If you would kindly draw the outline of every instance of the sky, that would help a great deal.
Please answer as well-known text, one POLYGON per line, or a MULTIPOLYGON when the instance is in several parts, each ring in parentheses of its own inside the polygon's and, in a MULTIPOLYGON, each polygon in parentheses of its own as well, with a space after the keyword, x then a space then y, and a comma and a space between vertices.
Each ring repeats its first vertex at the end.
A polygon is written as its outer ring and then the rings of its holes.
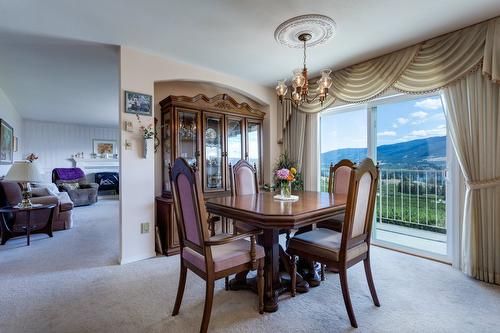
MULTIPOLYGON (((440 96, 433 96, 392 103, 377 105, 377 146, 391 144, 436 136, 446 136, 446 124, 440 96)), ((321 152, 345 148, 367 148, 367 112, 365 107, 358 110, 326 115, 321 117, 321 152)))

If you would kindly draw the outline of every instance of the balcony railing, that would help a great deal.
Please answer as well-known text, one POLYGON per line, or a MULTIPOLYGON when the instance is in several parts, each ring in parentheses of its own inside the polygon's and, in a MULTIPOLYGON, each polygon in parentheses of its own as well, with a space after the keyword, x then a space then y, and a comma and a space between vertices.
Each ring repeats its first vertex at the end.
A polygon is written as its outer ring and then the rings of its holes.
MULTIPOLYGON (((378 188, 376 209, 375 214, 377 222, 394 224, 442 233, 446 233, 446 170, 439 170, 387 169, 381 168, 378 188)), ((327 191, 328 181, 328 170, 322 170, 320 181, 320 185, 321 191, 327 191)))

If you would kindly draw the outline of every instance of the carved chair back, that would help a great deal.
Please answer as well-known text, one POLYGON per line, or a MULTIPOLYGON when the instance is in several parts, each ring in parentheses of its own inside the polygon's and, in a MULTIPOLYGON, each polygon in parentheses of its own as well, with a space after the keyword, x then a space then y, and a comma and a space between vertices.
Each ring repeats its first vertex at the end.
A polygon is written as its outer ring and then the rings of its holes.
POLYGON ((366 158, 358 166, 354 166, 351 172, 344 224, 341 243, 340 256, 345 255, 347 250, 360 244, 366 242, 369 246, 376 196, 378 179, 379 175, 379 168, 373 164, 372 159, 366 158))
POLYGON ((185 246, 196 252, 204 256, 207 261, 212 259, 210 248, 205 246, 205 242, 209 240, 208 224, 206 222, 208 217, 205 206, 204 197, 202 190, 200 174, 194 167, 190 166, 186 160, 182 158, 177 158, 171 168, 169 165, 169 171, 176 218, 178 226, 180 247, 182 251, 185 246))
POLYGON ((351 171, 356 164, 351 161, 347 159, 343 159, 334 165, 332 164, 330 165, 328 187, 328 193, 347 195, 349 188, 351 171))
POLYGON ((230 175, 231 191, 232 195, 240 195, 255 194, 259 193, 258 180, 257 176, 257 172, 255 164, 253 166, 247 161, 242 159, 237 162, 234 166, 229 165, 230 171, 230 175))

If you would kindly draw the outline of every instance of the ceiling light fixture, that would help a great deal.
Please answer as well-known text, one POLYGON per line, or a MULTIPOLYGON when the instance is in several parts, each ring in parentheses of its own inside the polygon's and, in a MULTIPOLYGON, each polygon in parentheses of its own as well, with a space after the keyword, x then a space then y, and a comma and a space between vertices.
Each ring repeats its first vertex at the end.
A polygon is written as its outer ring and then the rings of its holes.
POLYGON ((287 86, 286 80, 279 80, 275 90, 281 102, 285 100, 290 100, 297 106, 306 103, 313 103, 318 100, 323 103, 333 82, 330 76, 331 70, 326 68, 320 72, 321 76, 317 82, 317 89, 314 93, 310 91, 307 64, 307 46, 312 47, 324 43, 333 36, 335 29, 335 22, 329 17, 322 15, 303 15, 288 20, 280 25, 275 32, 275 39, 280 43, 289 47, 296 48, 303 48, 303 68, 294 70, 292 80, 292 86, 290 90, 287 86))

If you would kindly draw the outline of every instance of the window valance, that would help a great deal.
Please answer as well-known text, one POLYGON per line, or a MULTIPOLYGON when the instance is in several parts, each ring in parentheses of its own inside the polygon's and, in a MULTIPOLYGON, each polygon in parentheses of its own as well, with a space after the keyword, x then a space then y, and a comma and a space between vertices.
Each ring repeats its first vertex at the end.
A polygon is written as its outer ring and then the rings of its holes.
MULTIPOLYGON (((300 111, 313 113, 318 112, 334 103, 336 99, 350 103, 359 103, 375 98, 391 87, 400 91, 413 94, 424 93, 440 89, 456 81, 472 71, 482 69, 482 73, 490 78, 493 82, 500 83, 500 16, 493 19, 450 33, 429 40, 383 56, 333 72, 333 83, 326 101, 322 107, 319 102, 314 105, 305 105, 300 107, 300 111)), ((310 81, 310 88, 314 89, 316 79, 310 81)))

